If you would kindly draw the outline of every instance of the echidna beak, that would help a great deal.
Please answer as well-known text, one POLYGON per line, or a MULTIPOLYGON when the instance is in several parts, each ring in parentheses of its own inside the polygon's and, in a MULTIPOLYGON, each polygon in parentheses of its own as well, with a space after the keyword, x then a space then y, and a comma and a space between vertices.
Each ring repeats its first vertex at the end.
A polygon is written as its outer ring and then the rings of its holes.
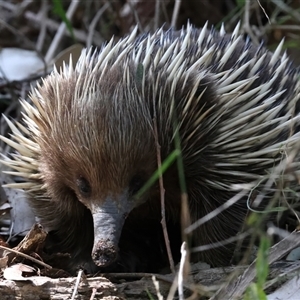
POLYGON ((92 253, 92 258, 95 264, 100 267, 105 267, 113 263, 117 259, 119 250, 118 245, 124 222, 128 214, 132 209, 129 204, 128 200, 121 196, 120 199, 113 199, 109 198, 105 200, 105 202, 100 205, 92 205, 91 210, 93 218, 94 226, 94 243, 92 253))

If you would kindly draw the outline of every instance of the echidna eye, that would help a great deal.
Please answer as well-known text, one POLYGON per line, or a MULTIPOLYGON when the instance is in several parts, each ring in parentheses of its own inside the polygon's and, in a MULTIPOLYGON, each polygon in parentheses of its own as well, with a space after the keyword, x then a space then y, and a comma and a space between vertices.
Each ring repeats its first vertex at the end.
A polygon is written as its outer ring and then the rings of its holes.
POLYGON ((91 187, 89 183, 84 177, 81 176, 77 178, 76 183, 80 193, 82 196, 86 197, 90 196, 91 192, 91 187))
POLYGON ((141 174, 137 174, 131 178, 129 185, 129 192, 133 195, 135 194, 141 189, 145 182, 144 176, 141 175, 141 174))

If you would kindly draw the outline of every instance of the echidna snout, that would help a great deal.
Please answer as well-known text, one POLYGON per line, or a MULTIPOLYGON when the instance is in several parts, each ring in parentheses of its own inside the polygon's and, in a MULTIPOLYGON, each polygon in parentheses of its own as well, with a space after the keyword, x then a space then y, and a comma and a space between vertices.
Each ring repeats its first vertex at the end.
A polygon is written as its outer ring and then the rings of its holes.
POLYGON ((124 222, 128 214, 132 208, 128 204, 130 203, 125 195, 125 197, 120 197, 120 199, 113 199, 107 198, 102 205, 92 205, 91 208, 94 226, 94 241, 92 253, 92 258, 95 264, 100 267, 105 267, 113 263, 117 259, 119 247, 118 246, 120 236, 124 222))

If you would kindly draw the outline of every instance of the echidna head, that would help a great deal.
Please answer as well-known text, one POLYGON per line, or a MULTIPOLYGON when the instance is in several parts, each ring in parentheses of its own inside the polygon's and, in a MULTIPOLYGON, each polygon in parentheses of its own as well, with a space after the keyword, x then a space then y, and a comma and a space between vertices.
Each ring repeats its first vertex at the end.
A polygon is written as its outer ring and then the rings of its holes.
POLYGON ((32 119, 37 126, 34 138, 40 148, 39 169, 41 176, 49 197, 64 209, 68 209, 75 201, 80 201, 91 211, 94 223, 94 246, 92 256, 97 265, 102 266, 109 264, 116 258, 118 241, 124 221, 132 209, 145 200, 133 197, 155 170, 155 151, 150 113, 141 100, 137 87, 134 93, 125 89, 122 80, 121 70, 116 68, 107 72, 104 80, 98 81, 97 74, 86 73, 82 78, 74 71, 70 77, 66 71, 61 75, 57 73, 50 75, 36 93, 33 93, 32 98, 38 109, 34 109, 34 115, 32 119))

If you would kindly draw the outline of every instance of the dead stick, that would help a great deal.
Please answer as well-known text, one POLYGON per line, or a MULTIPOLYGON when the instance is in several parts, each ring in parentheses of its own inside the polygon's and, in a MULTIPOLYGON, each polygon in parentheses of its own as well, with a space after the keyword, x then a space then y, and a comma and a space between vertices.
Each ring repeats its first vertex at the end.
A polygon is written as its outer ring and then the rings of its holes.
POLYGON ((15 254, 23 257, 36 263, 45 267, 46 268, 51 269, 53 268, 49 265, 43 262, 32 257, 31 256, 20 252, 6 247, 4 246, 0 246, 0 250, 1 249, 11 252, 15 254))
POLYGON ((165 191, 163 183, 163 179, 161 171, 161 164, 162 166, 161 157, 160 146, 158 140, 158 135, 156 118, 154 118, 154 135, 157 153, 157 159, 159 174, 160 197, 161 199, 161 214, 162 218, 161 222, 163 230, 164 238, 166 246, 169 261, 170 265, 170 270, 171 268, 172 273, 175 273, 175 268, 171 250, 170 245, 167 229, 165 214, 165 191))

